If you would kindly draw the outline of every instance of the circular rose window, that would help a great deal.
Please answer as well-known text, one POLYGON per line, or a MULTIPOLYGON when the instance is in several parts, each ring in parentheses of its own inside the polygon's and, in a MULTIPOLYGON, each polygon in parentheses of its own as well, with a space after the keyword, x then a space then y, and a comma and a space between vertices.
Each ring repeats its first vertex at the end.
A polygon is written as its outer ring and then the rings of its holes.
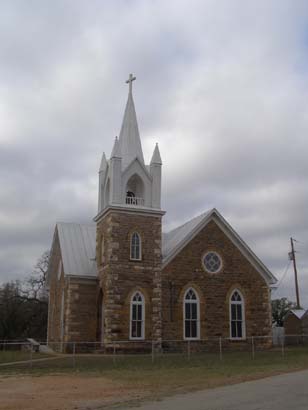
POLYGON ((213 251, 206 253, 203 258, 203 264, 206 271, 210 273, 216 273, 220 271, 222 267, 222 261, 220 256, 215 252, 211 252, 213 251))

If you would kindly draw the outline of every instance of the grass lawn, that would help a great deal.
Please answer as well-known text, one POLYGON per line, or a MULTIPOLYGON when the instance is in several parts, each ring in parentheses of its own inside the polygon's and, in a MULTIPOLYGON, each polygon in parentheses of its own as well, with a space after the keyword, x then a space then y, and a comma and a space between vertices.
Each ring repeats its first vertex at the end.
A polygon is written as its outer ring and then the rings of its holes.
MULTIPOLYGON (((129 387, 146 391, 153 395, 171 393, 178 391, 189 391, 250 380, 285 372, 308 368, 308 347, 287 348, 283 357, 281 351, 270 350, 256 353, 253 360, 251 353, 243 352, 225 352, 221 361, 219 355, 207 353, 199 354, 191 354, 190 361, 186 355, 172 354, 156 356, 153 364, 150 355, 120 356, 88 355, 63 355, 57 356, 52 360, 34 362, 31 369, 28 364, 20 364, 16 366, 0 367, 0 374, 5 375, 21 374, 42 375, 74 373, 85 377, 102 376, 106 379, 115 381, 129 387)), ((7 363, 17 356, 10 356, 10 352, 0 352, 0 359, 3 363, 3 354, 7 363)), ((19 352, 21 361, 23 356, 29 358, 29 352, 19 352)), ((34 352, 33 359, 43 356, 34 352)))
MULTIPOLYGON (((187 354, 167 354, 156 356, 153 364, 151 354, 130 356, 126 355, 108 356, 93 354, 66 355, 62 354, 48 356, 33 352, 33 359, 32 366, 28 363, 21 363, 11 366, 0 366, 0 393, 4 408, 11 408, 13 393, 16 409, 31 404, 31 410, 41 410, 42 401, 55 407, 51 408, 66 408, 70 410, 89 407, 103 408, 120 404, 126 406, 135 405, 144 400, 152 400, 176 393, 198 390, 251 380, 286 372, 304 369, 308 369, 308 346, 304 347, 287 348, 283 357, 281 350, 257 351, 253 360, 251 352, 224 352, 221 361, 218 353, 192 353, 189 361, 187 354), (29 397, 25 398, 25 391, 29 392, 29 397), (81 407, 76 406, 78 401, 81 407)), ((30 352, 2 352, 0 354, 0 360, 8 362, 17 359, 21 360, 29 358, 30 352)))
MULTIPOLYGON (((140 358, 135 362, 131 359, 118 359, 114 367, 110 365, 103 370, 99 368, 99 364, 97 362, 97 371, 102 373, 109 378, 122 381, 135 387, 141 388, 154 392, 158 391, 162 392, 187 391, 195 390, 254 379, 285 372, 308 368, 308 347, 293 349, 285 352, 285 356, 282 357, 281 352, 269 351, 256 353, 254 361, 249 353, 226 353, 220 362, 218 355, 208 354, 200 354, 192 355, 189 361, 183 356, 169 356, 160 358, 152 364, 150 358, 140 358)), ((80 371, 90 369, 89 363, 81 361, 78 367, 80 371)))
MULTIPOLYGON (((0 364, 14 362, 30 360, 31 356, 31 352, 28 350, 23 351, 19 350, 18 351, 10 350, 5 351, 4 349, 4 351, 0 351, 0 364)), ((33 359, 38 358, 46 357, 47 356, 39 353, 37 353, 33 352, 32 355, 33 359)))

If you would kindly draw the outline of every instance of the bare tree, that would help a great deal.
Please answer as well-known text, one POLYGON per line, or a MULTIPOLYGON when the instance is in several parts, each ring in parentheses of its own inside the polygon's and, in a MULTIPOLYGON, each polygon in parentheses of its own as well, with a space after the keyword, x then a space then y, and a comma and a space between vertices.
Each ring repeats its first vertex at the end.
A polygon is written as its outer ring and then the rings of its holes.
POLYGON ((288 300, 287 298, 283 297, 284 298, 272 300, 272 323, 279 327, 282 327, 284 323, 284 320, 288 312, 296 307, 296 304, 293 302, 288 300))
POLYGON ((18 339, 26 337, 32 337, 41 340, 46 339, 48 307, 47 294, 45 290, 49 260, 49 252, 44 252, 35 265, 32 272, 28 278, 22 284, 18 281, 3 284, 0 288, 0 339, 18 339))
POLYGON ((25 281, 24 286, 24 291, 27 296, 31 298, 39 300, 46 299, 47 295, 46 290, 46 286, 47 274, 49 263, 50 254, 49 251, 45 251, 37 261, 29 278, 25 281))

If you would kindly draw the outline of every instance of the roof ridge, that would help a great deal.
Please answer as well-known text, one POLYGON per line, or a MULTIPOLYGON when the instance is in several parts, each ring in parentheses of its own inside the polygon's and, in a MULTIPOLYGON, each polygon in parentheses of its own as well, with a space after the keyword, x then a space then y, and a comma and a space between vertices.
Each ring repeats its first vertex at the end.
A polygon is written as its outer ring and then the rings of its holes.
POLYGON ((85 223, 75 222, 68 222, 62 221, 58 221, 57 220, 56 225, 72 225, 89 226, 96 226, 96 224, 92 222, 85 223))
POLYGON ((210 210, 204 212, 192 218, 185 222, 181 225, 178 226, 167 232, 165 232, 163 233, 167 235, 177 230, 178 229, 183 227, 190 223, 196 219, 202 217, 200 216, 205 216, 207 214, 214 209, 210 209, 210 210))

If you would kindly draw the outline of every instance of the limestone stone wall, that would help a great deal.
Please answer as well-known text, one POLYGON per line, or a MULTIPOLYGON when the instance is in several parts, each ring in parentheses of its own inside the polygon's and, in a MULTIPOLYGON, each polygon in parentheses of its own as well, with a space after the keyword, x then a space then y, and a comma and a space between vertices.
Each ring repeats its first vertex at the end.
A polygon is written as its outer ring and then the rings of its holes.
MULTIPOLYGON (((63 266, 60 278, 58 278, 58 268, 61 255, 58 236, 56 231, 55 244, 54 242, 53 253, 51 256, 50 279, 49 280, 49 294, 48 317, 48 327, 47 334, 48 342, 52 343, 61 341, 61 314, 62 294, 64 291, 64 300, 66 297, 67 288, 66 285, 66 281, 63 272, 63 266)), ((64 319, 64 327, 65 325, 65 306, 63 307, 64 319)))
POLYGON ((103 321, 104 332, 103 339, 105 343, 122 340, 129 340, 130 310, 131 297, 136 290, 141 291, 145 299, 145 340, 183 340, 183 298, 187 288, 192 287, 197 291, 200 301, 200 335, 202 339, 210 337, 229 337, 229 298, 233 289, 238 288, 244 296, 246 331, 246 336, 271 335, 270 295, 268 286, 262 277, 213 220, 162 270, 161 262, 161 216, 153 213, 143 214, 136 212, 110 210, 97 224, 97 256, 98 278, 83 278, 63 275, 63 270, 59 280, 57 273, 58 261, 61 256, 57 237, 53 249, 51 273, 48 336, 51 343, 61 341, 61 303, 63 291, 65 296, 64 315, 64 342, 101 340, 100 329, 103 321), (209 249, 217 252, 222 256, 223 268, 218 274, 208 274, 202 266, 202 257, 209 249), (138 232, 142 240, 142 259, 137 261, 130 260, 130 237, 133 232, 138 232), (104 299, 101 304, 101 291, 104 299), (102 306, 104 306, 102 318, 101 317, 102 306))
POLYGON ((162 270, 163 331, 163 339, 183 340, 183 298, 186 289, 191 286, 197 291, 200 299, 200 338, 217 337, 229 338, 230 334, 229 319, 229 297, 233 289, 238 288, 244 296, 245 302, 246 336, 271 334, 270 296, 269 289, 265 281, 213 220, 162 270), (213 274, 206 273, 202 265, 202 256, 209 250, 218 252, 222 256, 223 268, 219 273, 213 274))
POLYGON ((145 313, 145 339, 152 339, 159 340, 161 336, 161 216, 149 213, 145 215, 135 212, 111 211, 97 223, 97 257, 100 286, 103 292, 104 320, 105 325, 104 338, 106 343, 116 340, 129 340, 130 301, 134 291, 139 290, 144 294, 146 308, 145 313), (130 260, 130 237, 133 232, 138 232, 142 241, 142 261, 137 261, 130 260), (102 239, 104 242, 103 255, 100 255, 102 239))
POLYGON ((66 349, 65 343, 79 341, 96 341, 98 280, 96 278, 90 279, 74 277, 64 275, 63 265, 60 277, 58 275, 58 268, 61 255, 57 231, 56 234, 51 261, 52 265, 50 270, 49 291, 48 322, 48 343, 56 350, 66 349), (62 308, 63 310, 63 338, 61 328, 61 318, 62 308), (61 306, 64 300, 63 308, 61 306))
POLYGON ((92 279, 72 277, 68 277, 67 280, 66 319, 65 326, 65 341, 84 342, 92 342, 96 341, 97 321, 98 312, 97 310, 98 288, 98 282, 96 279, 92 279))

